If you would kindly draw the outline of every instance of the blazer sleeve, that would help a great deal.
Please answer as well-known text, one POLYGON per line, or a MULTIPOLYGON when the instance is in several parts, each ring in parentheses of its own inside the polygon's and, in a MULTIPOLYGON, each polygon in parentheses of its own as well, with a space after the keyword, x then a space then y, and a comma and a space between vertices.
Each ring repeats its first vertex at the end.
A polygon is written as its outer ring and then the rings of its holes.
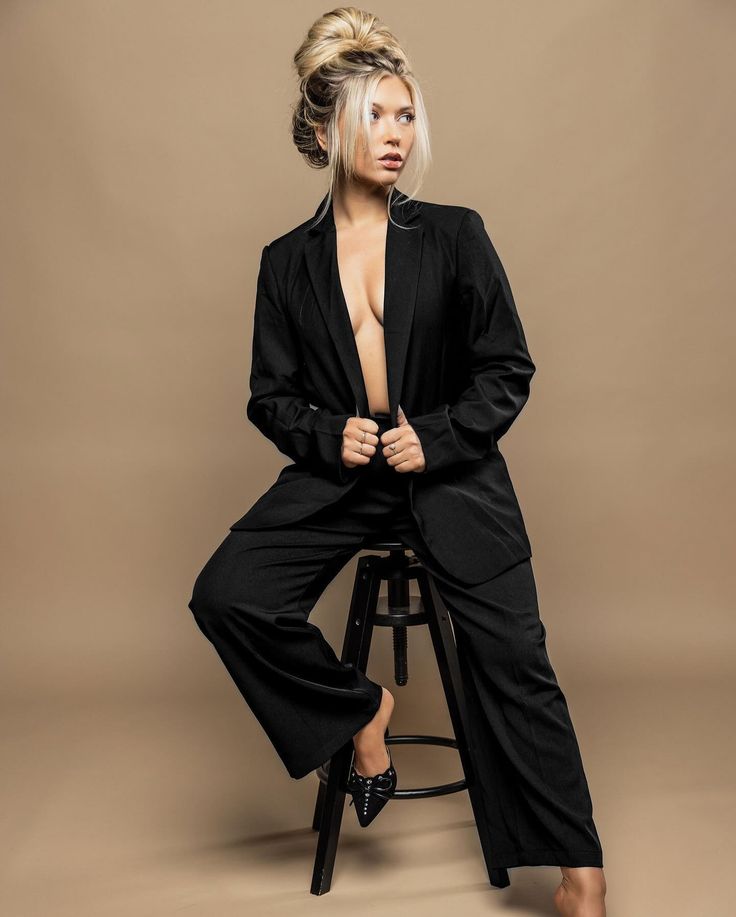
POLYGON ((469 209, 462 218, 458 231, 456 263, 457 267, 456 285, 460 310, 467 310, 463 318, 468 329, 467 348, 467 369, 469 383, 454 404, 441 404, 431 412, 409 419, 421 442, 426 464, 425 473, 447 468, 458 463, 482 458, 510 427, 528 399, 531 379, 535 371, 505 271, 484 226, 482 218, 475 210, 469 209))
POLYGON ((262 253, 257 284, 252 349, 252 366, 250 376, 250 396, 246 410, 247 417, 282 453, 319 476, 326 476, 344 484, 349 478, 352 470, 345 466, 341 457, 342 433, 350 413, 336 414, 311 405, 300 389, 300 356, 292 326, 280 300, 267 244, 262 253))

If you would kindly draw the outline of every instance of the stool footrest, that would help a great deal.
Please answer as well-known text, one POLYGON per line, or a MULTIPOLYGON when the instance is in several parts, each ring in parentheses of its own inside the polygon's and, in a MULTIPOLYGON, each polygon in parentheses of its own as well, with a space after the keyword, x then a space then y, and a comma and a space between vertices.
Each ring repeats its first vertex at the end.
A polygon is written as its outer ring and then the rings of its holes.
MULTIPOLYGON (((401 789, 396 789, 392 799, 414 799, 447 795, 467 789, 467 781, 464 777, 454 782, 425 787, 401 789)), ((441 736, 412 734, 413 735, 390 735, 385 738, 386 744, 418 744, 457 748, 457 742, 455 738, 441 736)), ((328 780, 330 762, 328 761, 316 770, 317 775, 324 784, 328 780)), ((342 792, 346 792, 346 787, 340 787, 342 792)))

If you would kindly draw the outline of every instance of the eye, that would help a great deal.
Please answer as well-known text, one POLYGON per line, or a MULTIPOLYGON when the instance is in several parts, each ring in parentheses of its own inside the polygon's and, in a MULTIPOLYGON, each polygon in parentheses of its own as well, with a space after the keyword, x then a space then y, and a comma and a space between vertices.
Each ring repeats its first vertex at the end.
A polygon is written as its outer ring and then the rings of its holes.
MULTIPOLYGON (((411 123, 416 120, 416 116, 413 114, 408 112, 401 115, 400 118, 407 118, 410 120, 404 123, 411 123)), ((376 119, 380 119, 380 114, 375 110, 371 110, 371 119, 374 115, 376 119)))

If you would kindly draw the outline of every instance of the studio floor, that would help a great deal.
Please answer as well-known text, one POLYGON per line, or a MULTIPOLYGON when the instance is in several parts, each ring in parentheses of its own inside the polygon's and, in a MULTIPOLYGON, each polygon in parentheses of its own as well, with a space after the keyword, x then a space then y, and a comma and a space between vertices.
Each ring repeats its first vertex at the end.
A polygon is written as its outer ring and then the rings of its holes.
MULTIPOLYGON (((308 893, 316 838, 310 827, 317 785, 315 774, 293 782, 233 688, 214 696, 153 701, 5 705, 2 717, 3 771, 1 814, 0 911, 8 917, 207 917, 312 914, 446 915, 461 907, 463 915, 552 915, 551 897, 560 875, 556 867, 522 867, 510 870, 511 886, 500 891, 488 885, 467 794, 390 803, 368 829, 361 829, 347 802, 331 892, 318 898, 308 893)), ((569 683, 566 692, 581 745, 604 852, 609 917, 726 917, 733 912, 733 830, 736 814, 729 704, 734 685, 721 682, 569 683)), ((405 786, 456 778, 460 768, 454 750, 399 747, 393 757, 405 786)), ((418 724, 401 721, 401 689, 395 689, 394 733, 437 730, 449 735, 449 720, 418 724)))

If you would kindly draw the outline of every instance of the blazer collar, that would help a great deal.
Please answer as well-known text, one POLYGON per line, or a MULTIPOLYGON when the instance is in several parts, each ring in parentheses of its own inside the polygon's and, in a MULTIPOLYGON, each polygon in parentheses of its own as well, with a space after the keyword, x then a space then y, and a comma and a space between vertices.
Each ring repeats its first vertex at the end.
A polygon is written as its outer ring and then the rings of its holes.
MULTIPOLYGON (((424 229, 421 217, 421 202, 410 199, 401 192, 394 191, 391 207, 391 217, 399 226, 388 220, 385 261, 384 314, 384 335, 389 403, 392 425, 398 426, 398 408, 418 286, 424 229)), ((370 411, 361 364, 338 272, 336 248, 336 235, 332 202, 319 224, 309 226, 306 231, 305 261, 316 300, 321 311, 352 390, 358 415, 366 416, 370 411)), ((326 204, 327 194, 315 212, 315 219, 326 204)))
MULTIPOLYGON (((393 220, 403 225, 408 225, 421 222, 421 202, 410 198, 402 192, 397 189, 393 192, 391 204, 391 215, 393 220)), ((333 204, 331 200, 324 216, 318 223, 314 222, 322 211, 327 201, 328 195, 327 193, 320 202, 307 228, 308 234, 313 234, 335 230, 333 204)))

